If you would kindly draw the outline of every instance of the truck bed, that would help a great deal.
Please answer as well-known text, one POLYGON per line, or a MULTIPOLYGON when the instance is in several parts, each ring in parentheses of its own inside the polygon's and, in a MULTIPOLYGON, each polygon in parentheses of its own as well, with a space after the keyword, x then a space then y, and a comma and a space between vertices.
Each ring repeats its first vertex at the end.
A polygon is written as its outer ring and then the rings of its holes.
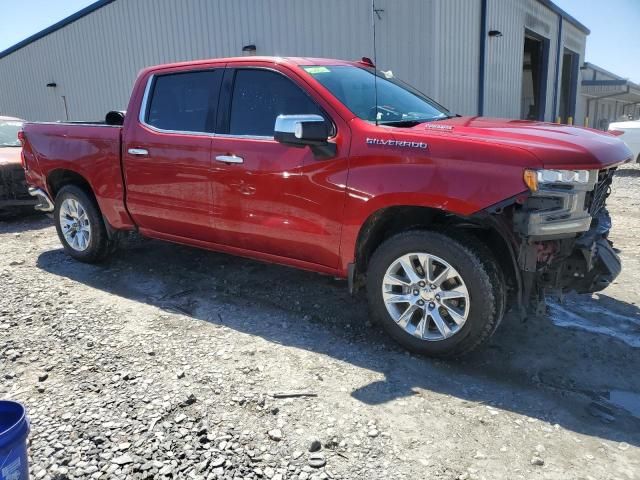
POLYGON ((44 190, 54 199, 58 187, 57 182, 67 176, 79 176, 91 186, 101 210, 111 226, 115 228, 127 228, 133 225, 126 210, 124 200, 125 192, 121 164, 121 141, 122 127, 96 123, 24 123, 24 145, 23 152, 28 183, 44 190))

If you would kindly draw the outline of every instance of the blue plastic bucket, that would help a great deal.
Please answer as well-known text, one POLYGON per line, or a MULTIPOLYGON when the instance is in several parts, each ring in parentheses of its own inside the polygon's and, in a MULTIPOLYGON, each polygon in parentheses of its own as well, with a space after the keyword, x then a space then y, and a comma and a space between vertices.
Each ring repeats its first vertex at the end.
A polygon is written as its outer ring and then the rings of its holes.
POLYGON ((25 408, 17 402, 0 400, 0 480, 27 480, 29 476, 27 449, 27 439, 29 432, 29 422, 27 417, 25 408))

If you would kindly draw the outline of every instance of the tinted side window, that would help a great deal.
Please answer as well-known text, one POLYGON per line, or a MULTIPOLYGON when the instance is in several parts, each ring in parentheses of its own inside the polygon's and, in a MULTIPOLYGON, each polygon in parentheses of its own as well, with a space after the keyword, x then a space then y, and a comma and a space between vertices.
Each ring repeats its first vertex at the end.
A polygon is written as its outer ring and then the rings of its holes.
POLYGON ((219 92, 223 69, 218 70, 191 72, 163 75, 156 78, 154 84, 146 121, 149 125, 166 130, 198 132, 213 132, 219 92))
POLYGON ((266 70, 239 69, 236 73, 231 108, 229 134, 238 135, 273 136, 276 117, 281 114, 315 114, 325 116, 319 108, 306 93, 290 80, 280 74, 266 70))

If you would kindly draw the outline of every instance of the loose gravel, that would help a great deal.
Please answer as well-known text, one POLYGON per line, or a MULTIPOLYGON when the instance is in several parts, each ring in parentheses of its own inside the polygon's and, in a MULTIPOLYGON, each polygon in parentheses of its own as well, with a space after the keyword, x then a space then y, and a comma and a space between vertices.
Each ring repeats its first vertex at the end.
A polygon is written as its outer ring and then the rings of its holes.
POLYGON ((619 171, 609 203, 615 225, 612 237, 621 251, 626 268, 617 283, 599 295, 569 297, 562 310, 592 322, 607 318, 607 332, 587 331, 578 320, 565 329, 544 318, 523 322, 509 316, 486 348, 460 361, 435 361, 408 355, 369 323, 365 299, 348 297, 344 282, 305 272, 154 241, 131 239, 114 258, 97 267, 78 263, 64 256, 48 217, 35 216, 0 224, 0 397, 24 402, 31 418, 30 451, 31 476, 36 479, 259 479, 282 480, 360 479, 640 479, 640 420, 630 407, 611 401, 615 398, 640 399, 640 351, 618 335, 640 335, 639 280, 640 167, 628 165, 619 171))

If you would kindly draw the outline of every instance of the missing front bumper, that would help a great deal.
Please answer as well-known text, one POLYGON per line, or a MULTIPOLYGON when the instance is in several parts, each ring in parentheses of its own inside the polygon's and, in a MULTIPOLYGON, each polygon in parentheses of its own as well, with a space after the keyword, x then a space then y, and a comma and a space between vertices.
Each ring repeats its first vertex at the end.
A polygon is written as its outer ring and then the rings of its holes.
POLYGON ((582 249, 577 250, 561 265, 559 273, 560 287, 563 291, 575 291, 579 293, 594 293, 605 289, 613 282, 620 273, 622 267, 620 258, 607 239, 601 238, 593 243, 588 250, 582 249))
MULTIPOLYGON (((596 218, 592 220, 591 228, 575 239, 567 239, 559 241, 553 249, 553 254, 549 256, 549 261, 545 266, 538 265, 538 269, 541 273, 542 286, 547 289, 558 290, 563 292, 574 291, 581 293, 591 293, 600 291, 610 285, 621 272, 621 261, 608 237, 611 226, 611 220, 607 210, 603 208, 596 218)), ((537 245, 550 245, 554 242, 543 242, 537 245)))

